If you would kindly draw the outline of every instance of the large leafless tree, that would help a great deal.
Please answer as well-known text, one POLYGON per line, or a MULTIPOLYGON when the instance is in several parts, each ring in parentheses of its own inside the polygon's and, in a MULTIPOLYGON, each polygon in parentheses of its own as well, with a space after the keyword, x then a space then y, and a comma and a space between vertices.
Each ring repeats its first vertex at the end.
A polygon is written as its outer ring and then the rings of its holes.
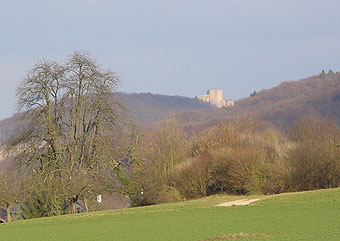
POLYGON ((27 74, 17 89, 18 105, 18 110, 27 112, 26 116, 30 119, 28 129, 14 141, 16 145, 20 144, 23 153, 20 157, 21 164, 32 168, 32 175, 39 176, 41 181, 47 184, 58 181, 63 198, 73 204, 73 210, 77 201, 95 195, 104 185, 98 186, 101 181, 101 174, 106 173, 119 165, 117 160, 121 154, 122 130, 124 123, 124 109, 119 101, 113 94, 119 80, 118 76, 114 72, 102 69, 88 53, 74 52, 65 64, 44 60, 35 65, 27 74))

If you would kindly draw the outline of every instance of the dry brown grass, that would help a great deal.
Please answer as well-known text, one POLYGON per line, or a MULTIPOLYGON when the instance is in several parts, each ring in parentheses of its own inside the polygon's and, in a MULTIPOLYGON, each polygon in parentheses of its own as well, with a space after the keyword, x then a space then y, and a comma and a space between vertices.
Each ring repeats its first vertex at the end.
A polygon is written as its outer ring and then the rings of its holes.
POLYGON ((265 234, 245 233, 240 233, 236 234, 233 234, 222 237, 213 237, 208 239, 200 240, 201 241, 220 241, 231 240, 243 238, 247 238, 251 237, 255 238, 262 237, 269 237, 270 235, 265 234))

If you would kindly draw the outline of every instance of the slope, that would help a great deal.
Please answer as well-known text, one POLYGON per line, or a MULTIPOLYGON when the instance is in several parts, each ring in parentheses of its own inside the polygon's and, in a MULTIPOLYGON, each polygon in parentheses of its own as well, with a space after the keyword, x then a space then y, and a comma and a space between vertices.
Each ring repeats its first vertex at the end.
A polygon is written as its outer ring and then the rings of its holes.
MULTIPOLYGON (((195 98, 184 97, 180 96, 172 96, 162 95, 147 93, 132 94, 122 93, 118 92, 117 95, 125 106, 128 111, 128 113, 134 121, 138 124, 143 125, 158 121, 165 118, 178 112, 190 110, 203 110, 214 109, 211 105, 202 102, 195 98)), ((21 114, 16 114, 11 117, 1 120, 0 121, 0 145, 6 141, 13 133, 16 130, 22 125, 24 116, 21 114)))
POLYGON ((155 94, 147 93, 134 93, 130 94, 124 93, 117 93, 118 97, 120 97, 128 109, 133 120, 142 125, 151 123, 165 118, 178 112, 190 110, 201 110, 214 109, 211 105, 202 102, 195 98, 192 98, 180 96, 171 96, 155 94))
MULTIPOLYGON (((337 240, 340 235, 340 224, 338 220, 340 213, 340 189, 323 190, 284 194, 273 196, 260 196, 261 200, 247 206, 217 207, 214 206, 225 201, 246 198, 238 196, 216 196, 203 199, 173 204, 168 204, 102 212, 19 221, 0 225, 0 240, 36 240, 126 240, 165 240, 229 240, 233 239, 240 240, 337 240)), ((248 198, 259 196, 248 196, 248 198)))
POLYGON ((260 91, 254 96, 242 99, 236 102, 234 107, 229 107, 221 109, 214 109, 202 111, 190 111, 178 114, 176 117, 179 121, 188 125, 194 125, 199 126, 216 124, 218 122, 230 119, 234 119, 247 116, 251 116, 255 118, 269 122, 281 128, 287 127, 302 116, 307 115, 325 116, 335 119, 340 125, 340 73, 335 73, 332 72, 322 75, 321 74, 297 81, 288 81, 282 82, 279 86, 269 89, 260 91))

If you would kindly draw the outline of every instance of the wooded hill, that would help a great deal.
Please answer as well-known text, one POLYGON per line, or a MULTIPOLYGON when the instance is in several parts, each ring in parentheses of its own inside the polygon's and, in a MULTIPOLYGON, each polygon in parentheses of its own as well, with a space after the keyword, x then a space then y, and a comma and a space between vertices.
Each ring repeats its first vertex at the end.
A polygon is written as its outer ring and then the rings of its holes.
POLYGON ((202 110, 215 109, 211 105, 203 102, 195 98, 192 98, 180 96, 172 96, 155 94, 147 93, 134 93, 130 94, 117 92, 117 94, 123 102, 123 103, 127 108, 132 119, 139 124, 143 125, 147 124, 164 119, 179 112, 191 110, 202 110))
POLYGON ((213 125, 221 121, 229 119, 234 119, 249 115, 253 118, 266 121, 273 124, 278 127, 285 128, 289 126, 300 117, 305 115, 329 117, 336 120, 337 123, 340 124, 340 73, 334 73, 331 71, 327 74, 323 73, 311 77, 296 81, 284 81, 279 86, 269 89, 260 91, 249 97, 237 101, 234 107, 228 107, 220 109, 215 109, 200 111, 191 111, 180 113, 175 116, 180 123, 186 123, 186 126, 195 126, 195 129, 200 129, 204 126, 208 126, 213 125))
MULTIPOLYGON (((179 112, 191 110, 202 110, 215 109, 210 104, 204 103, 196 98, 192 98, 180 96, 172 96, 155 94, 147 93, 134 93, 130 94, 118 92, 117 95, 121 100, 123 104, 126 108, 130 117, 139 125, 144 125, 167 118, 169 116, 174 115, 179 112)), ((12 135, 13 131, 17 129, 20 125, 22 119, 22 114, 16 114, 11 117, 1 120, 0 121, 0 145, 12 135)))
MULTIPOLYGON (((284 81, 279 86, 269 89, 258 91, 255 95, 236 101, 234 107, 227 107, 220 109, 215 108, 194 98, 178 96, 171 96, 146 93, 133 94, 121 93, 116 93, 122 100, 128 110, 131 117, 140 125, 144 125, 167 118, 169 116, 174 116, 180 123, 189 128, 200 129, 213 125, 221 121, 243 117, 249 115, 254 118, 266 121, 282 128, 286 127, 303 115, 309 115, 326 116, 335 119, 340 125, 340 73, 335 73, 331 71, 328 74, 324 73, 296 81, 284 81)), ((17 114, 9 118, 0 121, 0 143, 7 139, 18 126, 20 115, 17 114)))

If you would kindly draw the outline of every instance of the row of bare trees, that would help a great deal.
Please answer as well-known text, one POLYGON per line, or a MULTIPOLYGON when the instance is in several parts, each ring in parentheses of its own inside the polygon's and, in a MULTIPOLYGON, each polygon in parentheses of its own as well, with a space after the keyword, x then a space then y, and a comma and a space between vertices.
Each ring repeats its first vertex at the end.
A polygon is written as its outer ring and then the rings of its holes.
POLYGON ((303 117, 291 127, 289 131, 283 132, 277 129, 266 127, 263 123, 250 119, 246 119, 219 124, 198 135, 188 135, 173 121, 162 123, 147 129, 141 137, 139 148, 135 155, 141 162, 135 170, 135 181, 144 192, 139 199, 139 204, 149 204, 178 201, 185 199, 195 198, 222 192, 236 194, 247 194, 256 193, 267 194, 337 187, 340 187, 340 129, 334 121, 325 118, 309 117, 303 117))

